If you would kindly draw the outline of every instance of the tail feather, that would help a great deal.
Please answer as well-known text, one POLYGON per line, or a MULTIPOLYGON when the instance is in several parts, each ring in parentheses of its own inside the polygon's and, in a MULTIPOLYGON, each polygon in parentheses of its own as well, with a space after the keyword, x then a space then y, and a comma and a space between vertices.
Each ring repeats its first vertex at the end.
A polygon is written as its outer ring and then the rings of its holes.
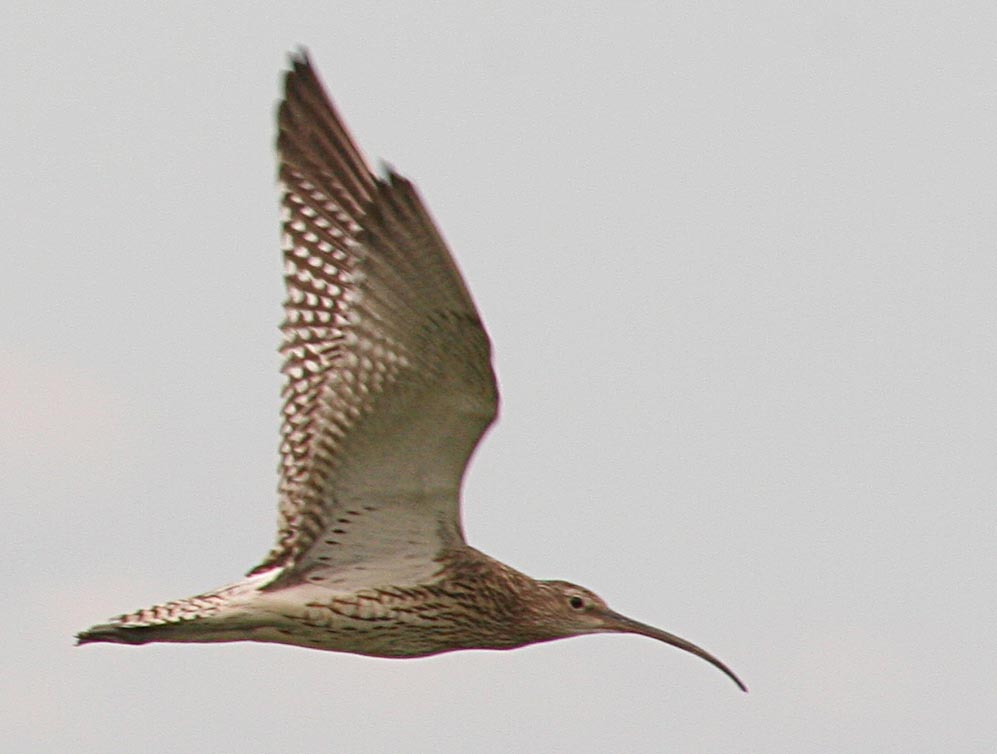
POLYGON ((152 642, 202 642, 229 641, 248 638, 246 629, 258 626, 259 616, 255 616, 250 606, 260 589, 279 573, 277 569, 251 577, 232 585, 189 598, 167 602, 120 616, 107 623, 96 625, 77 634, 77 646, 90 643, 105 642, 137 645, 152 642))
POLYGON ((162 634, 162 628, 154 626, 130 626, 119 623, 109 623, 96 625, 76 634, 76 646, 99 642, 105 642, 137 645, 159 640, 156 637, 157 632, 162 634))

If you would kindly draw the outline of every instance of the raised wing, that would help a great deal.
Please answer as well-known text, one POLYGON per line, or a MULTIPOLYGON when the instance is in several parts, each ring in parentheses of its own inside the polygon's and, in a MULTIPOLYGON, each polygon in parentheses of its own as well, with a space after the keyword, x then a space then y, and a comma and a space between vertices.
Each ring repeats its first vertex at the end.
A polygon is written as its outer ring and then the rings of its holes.
POLYGON ((279 177, 282 189, 286 298, 282 349, 285 376, 279 495, 279 530, 275 547, 253 573, 284 565, 284 576, 344 584, 349 571, 365 571, 364 582, 372 583, 374 569, 434 569, 433 559, 445 546, 463 541, 459 513, 459 488, 467 462, 481 436, 497 415, 498 396, 487 336, 453 259, 412 184, 390 170, 384 179, 373 176, 326 94, 306 54, 293 57, 279 111, 279 177))

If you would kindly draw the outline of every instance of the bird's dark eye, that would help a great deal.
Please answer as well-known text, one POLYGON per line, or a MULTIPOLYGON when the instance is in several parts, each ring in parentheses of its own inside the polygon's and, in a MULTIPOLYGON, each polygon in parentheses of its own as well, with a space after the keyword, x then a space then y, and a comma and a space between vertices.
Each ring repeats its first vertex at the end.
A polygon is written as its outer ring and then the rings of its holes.
POLYGON ((568 601, 571 607, 576 610, 581 610, 585 606, 585 602, 581 597, 577 596, 571 596, 568 601))

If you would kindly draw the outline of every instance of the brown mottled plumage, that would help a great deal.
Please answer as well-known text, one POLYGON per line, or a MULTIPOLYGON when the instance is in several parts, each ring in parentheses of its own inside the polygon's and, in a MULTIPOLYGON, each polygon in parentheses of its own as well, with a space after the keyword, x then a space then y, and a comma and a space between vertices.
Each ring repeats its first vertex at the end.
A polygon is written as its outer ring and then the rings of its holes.
POLYGON ((666 642, 709 661, 745 689, 740 680, 718 659, 683 639, 615 613, 593 592, 563 581, 537 581, 467 546, 460 522, 460 484, 470 455, 497 415, 498 397, 487 335, 456 265, 413 185, 390 169, 382 179, 373 174, 329 101, 306 54, 293 57, 278 117, 287 300, 282 328, 285 379, 280 468, 278 536, 273 550, 242 581, 212 592, 143 609, 79 633, 79 643, 265 641, 385 657, 414 657, 461 649, 505 649, 577 635, 608 632, 641 634, 666 642))

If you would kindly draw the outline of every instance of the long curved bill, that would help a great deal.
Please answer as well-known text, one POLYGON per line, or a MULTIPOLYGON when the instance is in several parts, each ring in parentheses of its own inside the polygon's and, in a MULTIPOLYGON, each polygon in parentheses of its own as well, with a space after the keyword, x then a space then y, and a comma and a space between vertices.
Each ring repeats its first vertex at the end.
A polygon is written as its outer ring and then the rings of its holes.
POLYGON ((702 648, 682 638, 662 630, 629 618, 613 611, 607 611, 605 629, 609 631, 642 635, 660 641, 678 648, 704 659, 727 675, 742 691, 747 692, 747 687, 729 667, 717 658, 702 648))

